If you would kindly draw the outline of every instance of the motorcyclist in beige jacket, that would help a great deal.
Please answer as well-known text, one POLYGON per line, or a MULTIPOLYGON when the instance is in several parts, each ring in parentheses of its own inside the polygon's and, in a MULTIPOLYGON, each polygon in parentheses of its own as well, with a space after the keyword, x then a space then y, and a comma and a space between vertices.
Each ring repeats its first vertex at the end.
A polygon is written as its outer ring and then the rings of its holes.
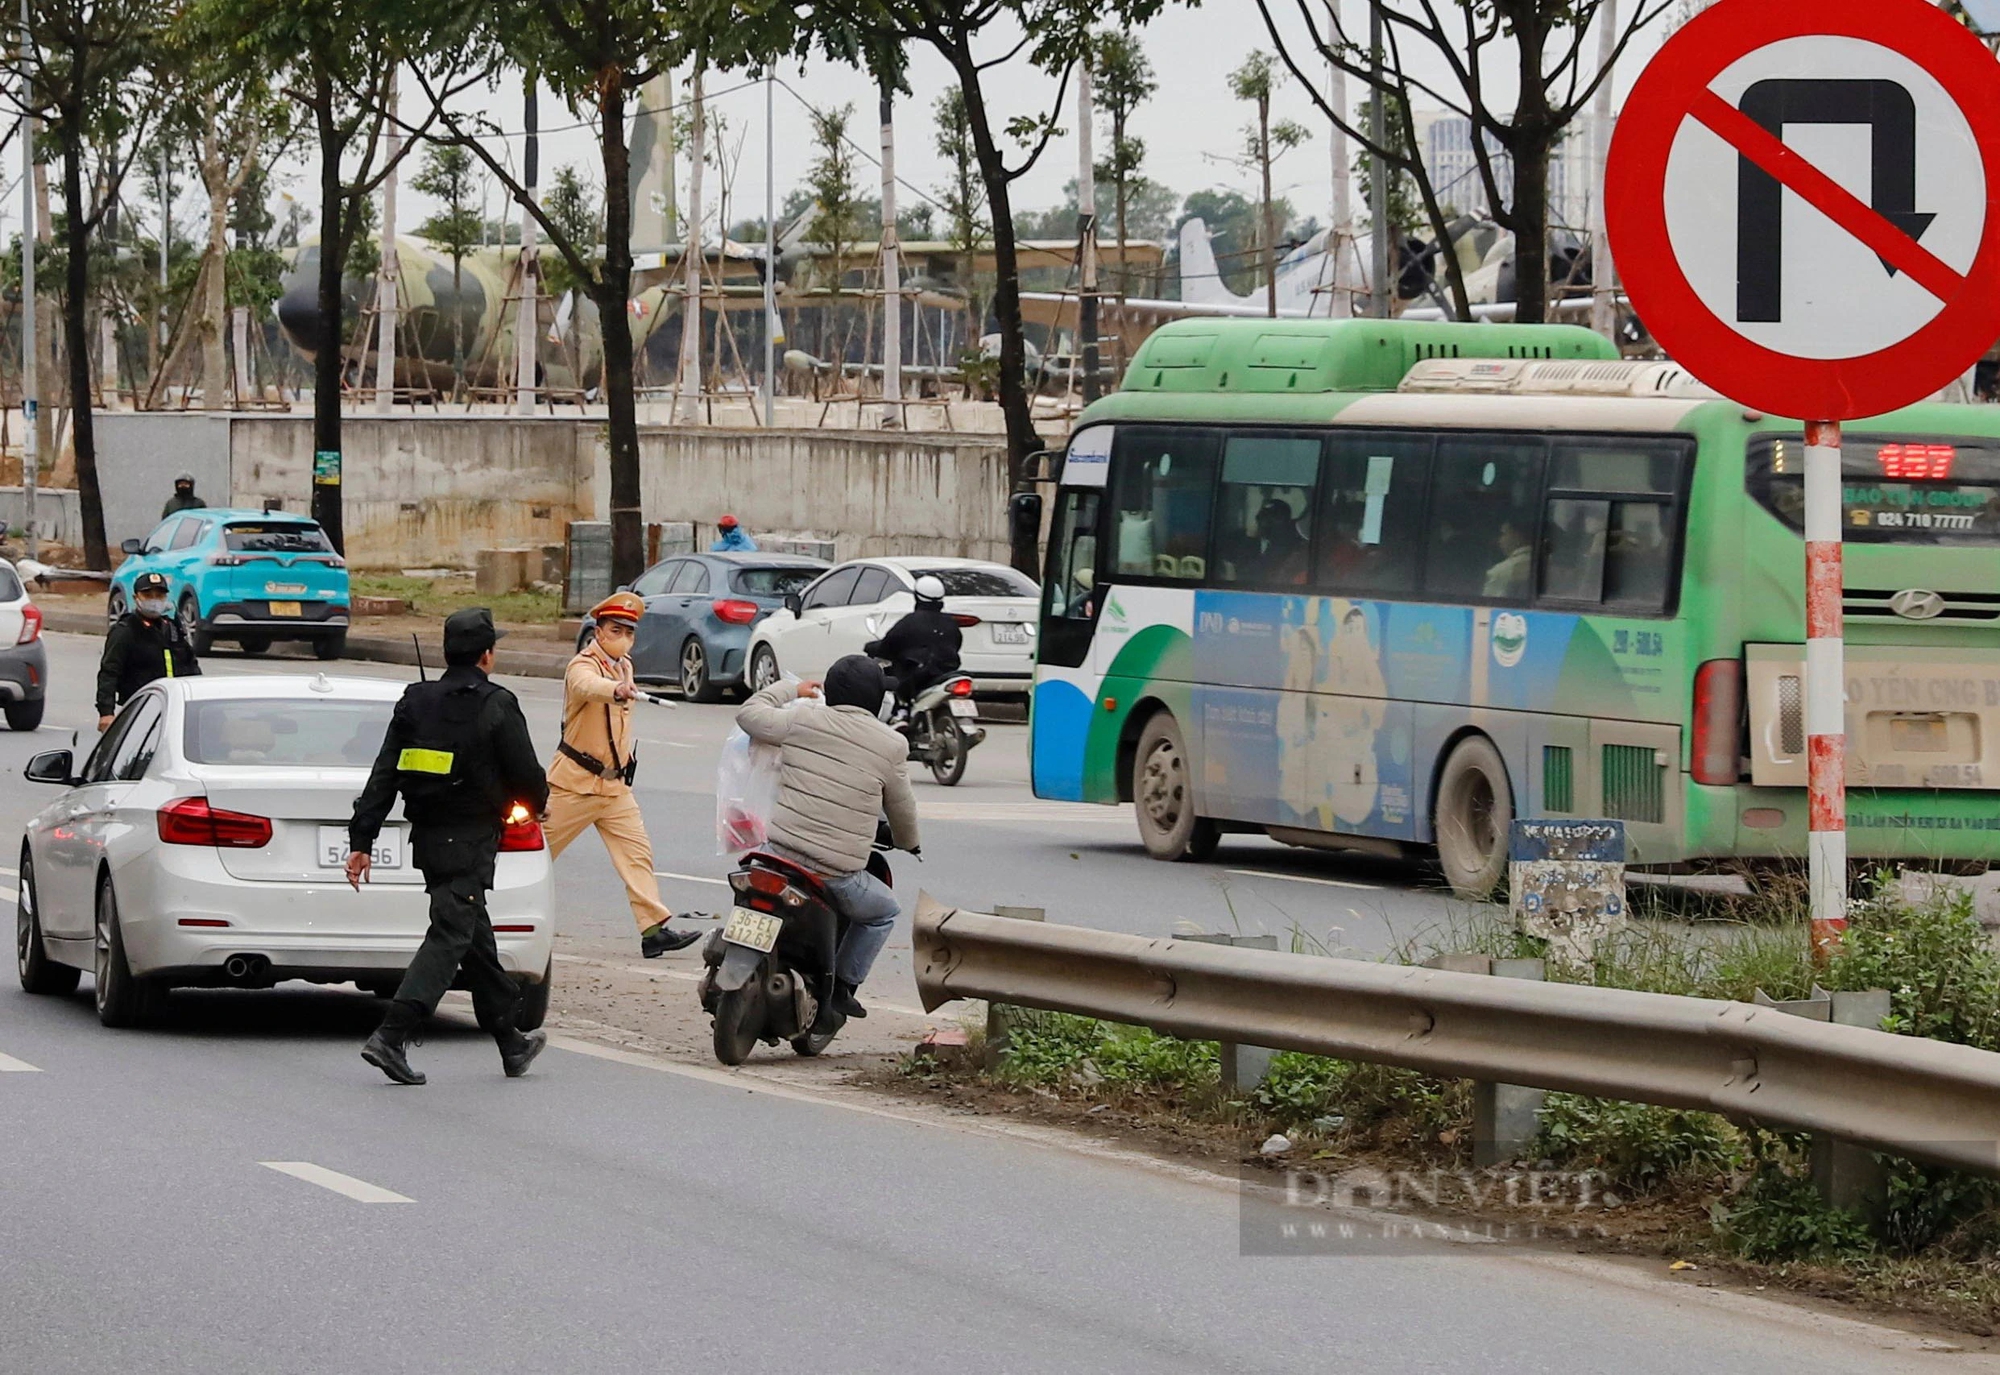
POLYGON ((768 826, 768 850, 821 876, 824 892, 849 923, 835 956, 837 991, 831 1008, 848 1018, 868 1015, 855 996, 892 930, 900 910, 894 891, 866 870, 880 818, 886 813, 894 846, 918 855, 920 848, 915 798, 904 771, 907 741, 879 718, 889 687, 880 665, 865 655, 849 655, 832 664, 823 685, 778 683, 754 695, 739 711, 736 723, 755 741, 779 747, 779 788, 768 826), (798 696, 821 688, 824 704, 793 707, 798 696))

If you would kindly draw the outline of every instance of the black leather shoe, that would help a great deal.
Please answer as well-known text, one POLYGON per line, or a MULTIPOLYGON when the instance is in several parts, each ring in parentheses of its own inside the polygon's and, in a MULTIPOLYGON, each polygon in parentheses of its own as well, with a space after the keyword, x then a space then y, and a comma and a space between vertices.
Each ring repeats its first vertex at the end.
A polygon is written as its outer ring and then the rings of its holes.
POLYGON ((700 931, 681 931, 673 929, 664 922, 642 934, 641 941, 642 956, 648 959, 685 948, 703 937, 700 931))
POLYGON ((424 1085, 427 1081, 425 1075, 412 1067, 407 1060, 401 1039, 390 1034, 383 1028, 376 1031, 364 1044, 361 1050, 362 1058, 382 1071, 391 1081, 406 1085, 424 1085))
POLYGON ((835 1003, 845 1018, 866 1019, 868 1012, 857 1000, 857 987, 844 981, 837 981, 835 1003))
POLYGON ((512 1078, 524 1075, 533 1061, 547 1045, 547 1036, 545 1031, 539 1029, 527 1032, 513 1031, 510 1036, 500 1041, 500 1052, 506 1077, 512 1078))
POLYGON ((839 999, 837 994, 820 1004, 813 1024, 810 1029, 811 1034, 821 1036, 834 1036, 843 1027, 847 1018, 845 1013, 837 1006, 839 999))

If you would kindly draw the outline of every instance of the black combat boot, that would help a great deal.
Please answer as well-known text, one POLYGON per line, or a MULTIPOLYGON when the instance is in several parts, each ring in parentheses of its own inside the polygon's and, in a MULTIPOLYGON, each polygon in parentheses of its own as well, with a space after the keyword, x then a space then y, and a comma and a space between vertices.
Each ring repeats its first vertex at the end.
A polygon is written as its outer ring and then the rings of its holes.
POLYGON ((547 1044, 547 1033, 540 1029, 524 1032, 510 1026, 496 1036, 505 1074, 508 1078, 521 1077, 547 1044))
POLYGON ((392 1000, 382 1023, 361 1049, 362 1058, 382 1071, 394 1082, 406 1085, 422 1085, 427 1082, 426 1075, 410 1066, 404 1050, 424 1015, 421 1006, 415 1003, 392 1000))
POLYGON ((836 980, 835 1004, 846 1018, 865 1019, 868 1015, 866 1008, 857 1001, 858 986, 843 980, 836 980))

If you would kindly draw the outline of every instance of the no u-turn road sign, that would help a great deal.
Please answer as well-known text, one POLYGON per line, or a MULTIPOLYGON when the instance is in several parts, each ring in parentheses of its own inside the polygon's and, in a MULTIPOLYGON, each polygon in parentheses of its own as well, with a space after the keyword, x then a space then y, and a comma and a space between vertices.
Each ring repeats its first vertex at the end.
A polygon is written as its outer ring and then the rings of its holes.
POLYGON ((1831 421, 1874 415, 1922 399, 1964 372, 2000 337, 2000 212, 1991 185, 2000 175, 2000 62, 1965 28, 1925 0, 1723 0, 1688 23, 1649 63, 1624 106, 1611 148, 1606 191, 1608 230, 1624 286, 1640 318, 1672 358, 1731 399, 1774 414, 1831 421))

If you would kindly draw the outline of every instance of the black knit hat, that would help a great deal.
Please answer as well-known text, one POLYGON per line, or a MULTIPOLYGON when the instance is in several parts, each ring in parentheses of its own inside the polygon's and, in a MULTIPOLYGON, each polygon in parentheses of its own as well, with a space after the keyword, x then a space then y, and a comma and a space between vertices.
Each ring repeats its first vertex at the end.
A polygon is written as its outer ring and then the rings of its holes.
POLYGON ((859 654, 846 656, 836 661, 828 670, 823 684, 825 700, 829 705, 858 707, 874 715, 878 711, 887 692, 887 682, 881 666, 872 658, 859 654))

